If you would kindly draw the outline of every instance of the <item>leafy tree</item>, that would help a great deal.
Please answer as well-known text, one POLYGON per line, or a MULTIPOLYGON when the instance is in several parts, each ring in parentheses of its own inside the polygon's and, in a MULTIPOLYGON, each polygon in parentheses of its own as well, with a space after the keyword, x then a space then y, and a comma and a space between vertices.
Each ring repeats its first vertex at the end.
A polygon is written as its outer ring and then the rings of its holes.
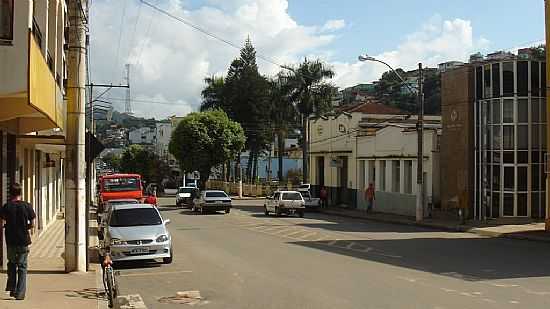
POLYGON ((307 135, 308 129, 308 119, 312 114, 320 115, 332 110, 332 99, 336 90, 334 86, 326 81, 334 76, 335 72, 320 60, 309 61, 307 58, 296 68, 290 68, 292 73, 287 75, 290 91, 290 97, 296 104, 302 116, 302 130, 303 168, 303 178, 306 183, 308 179, 308 139, 307 135))
POLYGON ((141 175, 143 180, 147 183, 155 182, 157 183, 161 183, 163 179, 169 175, 170 171, 170 167, 154 153, 139 145, 132 145, 125 150, 120 159, 120 171, 124 173, 136 173, 141 175))
POLYGON ((206 86, 201 93, 203 100, 200 107, 201 111, 205 111, 211 109, 221 109, 225 111, 230 114, 229 110, 230 106, 227 105, 227 101, 224 96, 225 79, 222 77, 211 76, 204 79, 206 86))
POLYGON ((191 113, 182 119, 172 134, 169 146, 169 150, 178 160, 182 170, 188 172, 198 170, 200 173, 200 186, 203 188, 210 175, 212 168, 230 160, 234 159, 236 155, 242 151, 246 140, 242 127, 236 122, 230 120, 226 113, 220 110, 205 111, 207 112, 191 113))
POLYGON ((102 157, 102 161, 106 163, 109 167, 110 168, 115 171, 119 171, 120 170, 121 162, 121 158, 115 154, 109 153, 102 157))

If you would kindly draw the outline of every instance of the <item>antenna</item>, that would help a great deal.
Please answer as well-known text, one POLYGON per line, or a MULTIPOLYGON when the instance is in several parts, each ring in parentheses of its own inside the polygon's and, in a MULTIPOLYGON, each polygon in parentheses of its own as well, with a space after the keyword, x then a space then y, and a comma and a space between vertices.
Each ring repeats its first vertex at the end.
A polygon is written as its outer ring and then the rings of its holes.
POLYGON ((126 91, 125 102, 125 113, 129 115, 133 115, 131 102, 130 83, 130 64, 126 64, 125 66, 126 68, 126 83, 128 87, 126 91))

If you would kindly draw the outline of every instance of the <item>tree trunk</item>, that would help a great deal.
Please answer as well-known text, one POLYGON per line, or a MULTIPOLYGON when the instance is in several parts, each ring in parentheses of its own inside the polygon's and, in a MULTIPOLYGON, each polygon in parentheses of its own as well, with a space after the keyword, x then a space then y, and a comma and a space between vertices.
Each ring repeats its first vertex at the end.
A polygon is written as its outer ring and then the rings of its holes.
POLYGON ((253 183, 257 183, 256 182, 258 175, 258 157, 259 153, 257 151, 254 156, 253 165, 253 183))
POLYGON ((308 126, 308 115, 303 115, 302 122, 302 127, 303 143, 302 147, 303 155, 303 164, 302 168, 303 174, 303 183, 308 183, 308 158, 309 152, 308 145, 309 141, 308 126))
POLYGON ((228 182, 230 181, 231 171, 231 162, 229 159, 226 164, 226 179, 225 177, 224 181, 228 182))
POLYGON ((278 176, 279 182, 282 182, 284 177, 284 168, 283 164, 284 152, 284 144, 285 146, 284 140, 284 136, 283 132, 279 132, 278 135, 277 139, 278 145, 278 176))
POLYGON ((240 172, 241 166, 241 154, 239 151, 239 155, 238 153, 235 164, 235 180, 237 181, 242 179, 242 176, 240 172))
POLYGON ((252 169, 253 165, 254 151, 251 149, 249 152, 249 154, 247 164, 247 174, 246 172, 248 182, 251 183, 252 177, 252 169))

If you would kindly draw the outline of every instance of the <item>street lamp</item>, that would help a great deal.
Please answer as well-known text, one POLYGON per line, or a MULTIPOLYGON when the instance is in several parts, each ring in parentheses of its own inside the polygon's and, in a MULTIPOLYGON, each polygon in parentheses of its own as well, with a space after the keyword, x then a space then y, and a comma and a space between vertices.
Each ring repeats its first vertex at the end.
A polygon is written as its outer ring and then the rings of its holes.
POLYGON ((417 157, 417 187, 416 210, 416 222, 421 221, 423 218, 425 194, 424 193, 423 164, 423 133, 424 126, 423 122, 424 110, 423 76, 422 64, 420 62, 419 65, 418 89, 413 88, 401 77, 399 73, 395 70, 387 63, 366 54, 358 56, 358 60, 362 62, 370 61, 382 63, 390 69, 408 89, 413 94, 417 96, 418 100, 418 117, 416 126, 418 137, 418 144, 417 148, 418 152, 417 157))

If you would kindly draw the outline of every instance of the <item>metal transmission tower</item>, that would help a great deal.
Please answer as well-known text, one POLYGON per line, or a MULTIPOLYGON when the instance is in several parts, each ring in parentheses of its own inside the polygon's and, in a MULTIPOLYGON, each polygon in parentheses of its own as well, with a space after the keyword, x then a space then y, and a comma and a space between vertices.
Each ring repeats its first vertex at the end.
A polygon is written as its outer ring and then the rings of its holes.
POLYGON ((133 115, 131 102, 130 83, 130 64, 126 64, 126 85, 128 86, 126 91, 125 102, 125 113, 129 115, 133 115))

